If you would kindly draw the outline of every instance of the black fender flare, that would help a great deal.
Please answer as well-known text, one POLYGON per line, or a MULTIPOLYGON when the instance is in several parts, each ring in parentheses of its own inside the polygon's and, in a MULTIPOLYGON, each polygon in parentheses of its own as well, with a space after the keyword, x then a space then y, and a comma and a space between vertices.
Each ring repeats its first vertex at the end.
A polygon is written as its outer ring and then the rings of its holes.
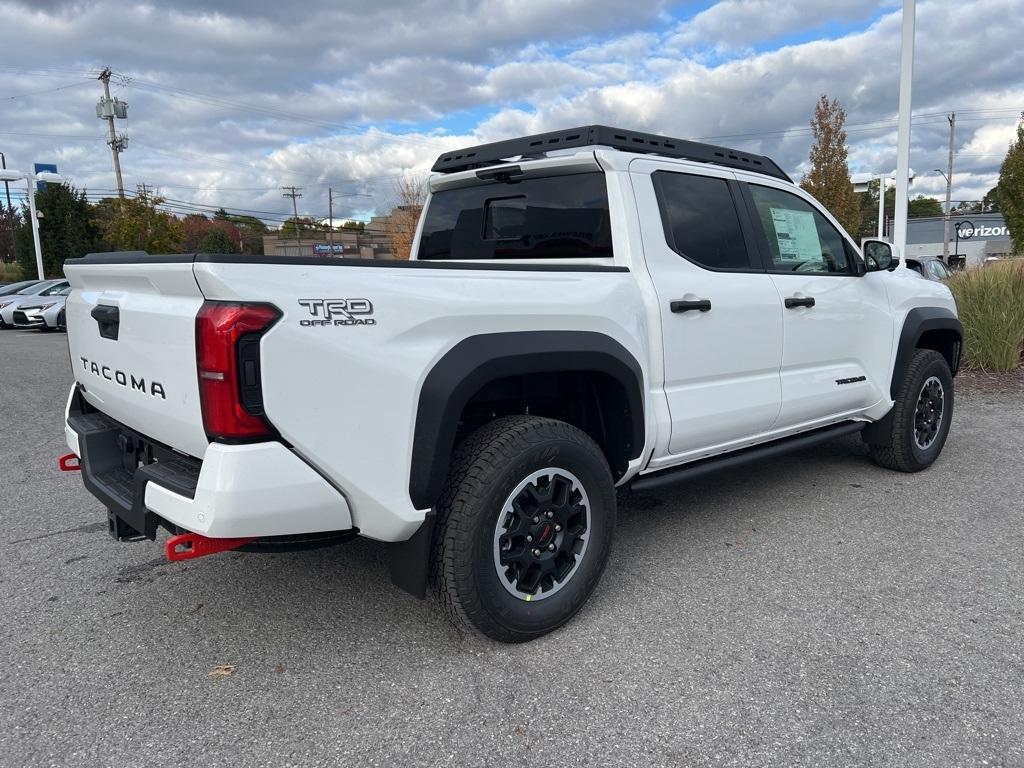
POLYGON ((957 372, 963 340, 963 326, 950 309, 938 307, 918 307, 909 311, 903 325, 898 344, 890 387, 890 397, 895 398, 908 366, 923 334, 933 330, 951 330, 957 335, 958 340, 950 367, 954 376, 957 372))
POLYGON ((455 441, 459 418, 471 397, 488 383, 511 376, 556 371, 598 371, 609 375, 623 385, 629 402, 632 431, 631 459, 639 457, 643 451, 645 430, 643 372, 636 358, 620 343, 603 333, 580 331, 525 331, 482 334, 463 339, 441 357, 426 376, 419 395, 412 448, 409 490, 411 501, 417 509, 432 508, 442 491, 455 441))

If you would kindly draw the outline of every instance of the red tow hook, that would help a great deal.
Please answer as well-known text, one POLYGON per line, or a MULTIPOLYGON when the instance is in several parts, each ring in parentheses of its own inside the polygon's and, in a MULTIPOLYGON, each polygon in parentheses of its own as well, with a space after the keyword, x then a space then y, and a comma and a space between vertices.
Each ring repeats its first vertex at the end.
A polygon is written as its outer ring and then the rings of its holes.
POLYGON ((233 538, 209 538, 195 533, 190 532, 169 537, 165 544, 165 552, 169 561, 183 561, 236 549, 255 540, 255 537, 233 538))
POLYGON ((80 459, 75 453, 71 453, 59 457, 58 462, 60 470, 66 472, 79 471, 81 470, 80 459))

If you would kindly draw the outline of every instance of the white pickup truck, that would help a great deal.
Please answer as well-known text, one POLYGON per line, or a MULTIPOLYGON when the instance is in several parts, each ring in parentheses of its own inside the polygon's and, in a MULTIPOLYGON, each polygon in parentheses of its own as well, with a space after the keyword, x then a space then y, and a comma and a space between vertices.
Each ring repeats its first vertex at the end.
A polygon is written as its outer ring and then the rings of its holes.
POLYGON ((910 272, 887 242, 870 240, 858 247, 827 212, 767 158, 734 150, 596 125, 447 152, 435 163, 430 195, 408 261, 215 255, 98 254, 67 263, 67 323, 74 378, 66 413, 66 441, 80 462, 86 487, 107 507, 111 533, 118 539, 154 538, 161 527, 173 535, 164 544, 172 560, 229 549, 324 544, 359 535, 390 543, 394 583, 421 597, 431 587, 456 622, 502 641, 528 641, 564 623, 586 602, 606 566, 615 526, 617 486, 643 490, 859 431, 879 465, 909 473, 934 463, 949 432, 962 332, 950 290, 910 272))

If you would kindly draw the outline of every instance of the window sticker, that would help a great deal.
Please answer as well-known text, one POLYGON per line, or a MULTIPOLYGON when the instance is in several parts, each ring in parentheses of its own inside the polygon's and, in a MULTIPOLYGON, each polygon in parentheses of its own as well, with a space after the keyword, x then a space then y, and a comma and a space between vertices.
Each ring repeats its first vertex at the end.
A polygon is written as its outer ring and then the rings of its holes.
POLYGON ((769 208, 777 238, 780 262, 794 264, 822 260, 822 251, 813 213, 784 208, 769 208))

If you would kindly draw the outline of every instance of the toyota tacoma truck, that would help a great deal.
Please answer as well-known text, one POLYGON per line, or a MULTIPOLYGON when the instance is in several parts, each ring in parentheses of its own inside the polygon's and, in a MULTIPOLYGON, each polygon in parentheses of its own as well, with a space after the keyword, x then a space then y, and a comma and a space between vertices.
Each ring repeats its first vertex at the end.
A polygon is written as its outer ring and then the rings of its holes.
POLYGON ((66 322, 75 381, 66 405, 67 469, 80 467, 85 485, 107 509, 110 533, 119 540, 152 539, 164 528, 168 558, 181 559, 225 550, 327 544, 358 535, 389 544, 392 581, 421 598, 431 589, 455 623, 508 643, 534 639, 568 621, 591 596, 607 563, 615 529, 617 489, 642 491, 859 432, 876 464, 903 472, 923 471, 938 458, 950 429, 963 333, 949 289, 910 272, 890 244, 878 239, 856 244, 826 210, 765 156, 605 126, 588 126, 462 149, 440 155, 408 261, 207 254, 102 253, 67 262, 66 322))

